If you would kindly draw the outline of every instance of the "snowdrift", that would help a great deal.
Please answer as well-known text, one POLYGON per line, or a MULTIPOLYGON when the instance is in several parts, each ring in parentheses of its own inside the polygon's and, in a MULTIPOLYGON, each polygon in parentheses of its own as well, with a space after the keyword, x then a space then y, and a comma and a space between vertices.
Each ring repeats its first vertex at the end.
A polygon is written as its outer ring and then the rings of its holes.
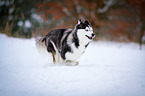
POLYGON ((42 56, 38 53, 36 48, 34 39, 21 39, 9 37, 3 34, 0 34, 0 96, 145 96, 145 45, 143 45, 143 50, 139 50, 138 44, 132 43, 126 43, 106 42, 100 41, 96 42, 92 42, 88 47, 84 55, 80 59, 80 65, 76 66, 72 66, 56 65, 52 64, 52 57, 42 56))

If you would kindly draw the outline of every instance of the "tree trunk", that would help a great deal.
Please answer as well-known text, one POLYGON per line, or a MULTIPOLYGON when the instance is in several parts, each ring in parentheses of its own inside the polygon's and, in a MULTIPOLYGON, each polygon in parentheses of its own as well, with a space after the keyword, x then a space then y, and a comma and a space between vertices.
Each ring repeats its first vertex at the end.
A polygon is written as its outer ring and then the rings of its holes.
POLYGON ((142 39, 144 35, 145 27, 145 22, 143 21, 142 20, 142 24, 139 36, 139 38, 140 50, 142 49, 142 39))

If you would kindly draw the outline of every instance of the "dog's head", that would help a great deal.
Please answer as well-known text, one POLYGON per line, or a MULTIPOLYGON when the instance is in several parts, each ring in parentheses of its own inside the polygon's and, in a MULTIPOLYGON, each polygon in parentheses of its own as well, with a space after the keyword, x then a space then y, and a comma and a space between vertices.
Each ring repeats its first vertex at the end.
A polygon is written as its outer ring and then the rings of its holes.
POLYGON ((90 24, 87 20, 83 23, 81 20, 82 19, 78 20, 78 24, 76 26, 77 31, 80 38, 85 39, 86 38, 90 40, 92 40, 95 36, 94 32, 93 34, 93 29, 90 24))

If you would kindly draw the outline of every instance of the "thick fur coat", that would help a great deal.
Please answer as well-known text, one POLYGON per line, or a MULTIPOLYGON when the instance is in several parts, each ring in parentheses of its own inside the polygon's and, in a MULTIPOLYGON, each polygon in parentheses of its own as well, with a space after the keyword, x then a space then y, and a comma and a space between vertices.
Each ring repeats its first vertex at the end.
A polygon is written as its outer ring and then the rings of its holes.
POLYGON ((36 44, 38 48, 43 47, 43 50, 47 50, 47 52, 51 53, 53 57, 53 62, 56 63, 63 63, 71 65, 77 65, 78 63, 78 59, 85 51, 85 50, 89 44, 95 36, 95 33, 94 35, 93 30, 90 24, 87 20, 84 23, 80 20, 78 20, 78 24, 75 25, 74 29, 58 29, 51 31, 44 37, 42 37, 36 38, 36 44))

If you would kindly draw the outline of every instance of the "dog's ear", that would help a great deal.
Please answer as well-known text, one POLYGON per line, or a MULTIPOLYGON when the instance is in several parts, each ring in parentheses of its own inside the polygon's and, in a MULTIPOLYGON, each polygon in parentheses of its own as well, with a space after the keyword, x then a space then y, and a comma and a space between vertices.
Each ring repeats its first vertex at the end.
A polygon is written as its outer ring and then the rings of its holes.
POLYGON ((81 24, 82 22, 80 18, 78 21, 78 24, 81 24))
POLYGON ((91 24, 86 20, 87 21, 83 22, 89 25, 91 24))

